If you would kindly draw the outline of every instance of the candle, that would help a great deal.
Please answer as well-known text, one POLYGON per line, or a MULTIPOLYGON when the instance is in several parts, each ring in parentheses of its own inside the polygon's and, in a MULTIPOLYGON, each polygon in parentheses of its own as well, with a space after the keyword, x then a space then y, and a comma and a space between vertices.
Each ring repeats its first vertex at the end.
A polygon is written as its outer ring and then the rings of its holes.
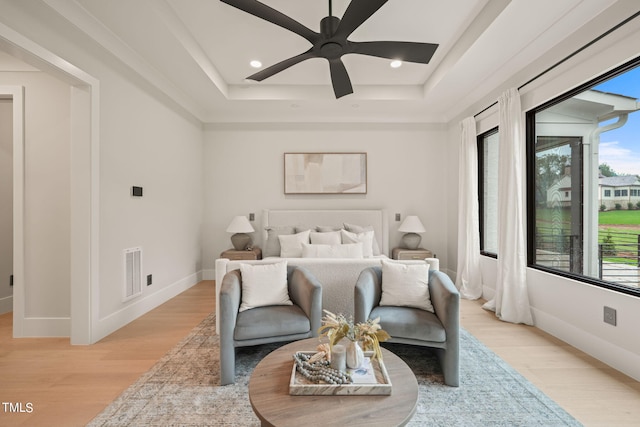
POLYGON ((331 352, 331 367, 337 370, 345 372, 346 370, 346 348, 342 345, 334 345, 331 352))

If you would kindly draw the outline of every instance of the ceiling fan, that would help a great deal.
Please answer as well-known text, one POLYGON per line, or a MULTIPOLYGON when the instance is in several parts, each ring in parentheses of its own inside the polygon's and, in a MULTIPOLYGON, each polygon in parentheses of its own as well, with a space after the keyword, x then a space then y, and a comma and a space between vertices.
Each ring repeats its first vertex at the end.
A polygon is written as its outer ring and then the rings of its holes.
POLYGON ((341 57, 346 54, 359 54, 410 62, 427 64, 437 49, 438 44, 414 42, 392 41, 355 42, 347 40, 349 36, 364 22, 389 0, 352 0, 341 19, 332 15, 332 4, 329 0, 329 15, 320 21, 320 33, 315 32, 288 16, 256 0, 221 0, 222 2, 291 31, 308 40, 313 45, 309 50, 268 67, 248 77, 252 80, 261 81, 305 60, 312 58, 326 58, 329 62, 332 83, 336 99, 354 92, 350 79, 341 57))

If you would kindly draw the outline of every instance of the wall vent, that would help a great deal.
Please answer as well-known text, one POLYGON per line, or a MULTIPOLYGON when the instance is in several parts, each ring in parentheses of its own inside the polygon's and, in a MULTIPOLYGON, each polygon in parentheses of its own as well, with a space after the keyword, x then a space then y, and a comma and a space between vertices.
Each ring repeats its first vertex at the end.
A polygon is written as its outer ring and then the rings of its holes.
POLYGON ((134 298, 142 293, 142 248, 136 248, 124 249, 124 266, 125 278, 124 301, 134 298))

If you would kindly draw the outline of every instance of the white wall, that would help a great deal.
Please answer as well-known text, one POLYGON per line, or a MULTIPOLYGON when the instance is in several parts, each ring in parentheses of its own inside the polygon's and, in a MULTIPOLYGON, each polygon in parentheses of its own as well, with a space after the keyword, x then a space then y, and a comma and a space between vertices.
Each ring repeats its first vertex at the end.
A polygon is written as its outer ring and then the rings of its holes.
MULTIPOLYGON (((99 92, 91 94, 100 101, 97 109, 99 130, 99 167, 93 169, 94 174, 99 172, 98 229, 98 290, 92 294, 94 323, 92 341, 99 339, 200 281, 202 264, 201 257, 203 189, 203 132, 201 123, 147 83, 117 58, 109 54, 46 6, 0 0, 1 22, 99 81, 99 92), (143 288, 143 295, 126 303, 122 301, 124 282, 122 251, 133 246, 143 247, 143 275, 153 274, 153 286, 143 288), (133 199, 129 193, 132 185, 144 186, 144 197, 133 199)), ((28 302, 39 310, 69 313, 69 292, 51 297, 46 291, 42 294, 29 295, 28 302)), ((46 134, 69 124, 67 104, 67 118, 31 132, 46 134)), ((68 271, 70 247, 60 246, 57 250, 68 259, 64 263, 68 271)), ((57 233, 50 222, 44 221, 41 228, 48 233, 57 233)), ((45 250, 26 242, 27 250, 39 253, 45 250)), ((43 204, 45 199, 36 199, 34 203, 43 204)), ((69 173, 68 148, 66 173, 69 173)), ((24 98, 29 105, 29 91, 24 98)), ((43 216, 47 207, 41 206, 43 216)), ((56 245, 56 238, 49 242, 56 245)), ((67 99, 70 90, 67 84, 67 99)))
MULTIPOLYGON (((442 157, 446 152, 446 129, 440 125, 312 124, 232 124, 226 125, 210 125, 206 130, 205 163, 205 199, 204 268, 212 275, 214 261, 222 251, 231 247, 229 235, 224 231, 234 216, 256 213, 255 230, 261 226, 261 209, 386 209, 389 215, 390 247, 398 246, 402 233, 396 231, 400 223, 394 221, 394 213, 418 215, 428 231, 422 235, 422 246, 429 248, 442 258, 441 267, 446 268, 446 228, 443 224, 447 219, 443 213, 445 193, 442 177, 447 167, 442 157), (284 195, 283 180, 283 156, 284 152, 367 152, 368 194, 362 195, 284 195)), ((253 234, 259 245, 260 232, 253 234)))
POLYGON ((136 304, 138 300, 122 303, 123 281, 123 264, 122 251, 127 248, 140 246, 143 250, 143 274, 153 274, 153 286, 143 286, 143 298, 172 286, 183 287, 179 283, 188 278, 192 285, 197 282, 197 274, 201 269, 201 231, 203 196, 202 130, 200 125, 183 118, 119 76, 102 70, 100 74, 102 93, 100 172, 101 193, 100 228, 100 317, 104 318, 136 304), (143 198, 135 198, 130 195, 132 186, 143 186, 143 198))
MULTIPOLYGON (((640 298, 615 292, 528 268, 527 281, 535 325, 640 381, 640 344, 637 327, 640 323, 640 298), (614 327, 603 322, 603 309, 605 305, 617 309, 618 325, 614 327)), ((520 90, 523 110, 526 111, 639 55, 640 22, 632 22, 553 71, 520 90)), ((497 267, 497 260, 487 257, 480 257, 486 299, 494 295, 497 267)), ((459 118, 449 124, 449 159, 457 157, 460 137, 459 118)), ((495 108, 479 116, 477 130, 481 133, 499 124, 495 108)), ((454 247, 457 241, 455 225, 449 227, 451 263, 455 263, 457 259, 454 247)), ((451 198, 448 208, 450 217, 454 218, 458 215, 455 203, 451 198)), ((540 69, 530 68, 527 73, 534 75, 548 67, 539 60, 540 69)), ((597 28, 582 38, 582 44, 599 34, 597 28)), ((519 83, 506 82, 502 90, 519 83)), ((489 105, 496 99, 486 98, 484 105, 489 105)), ((564 51, 564 55, 571 53, 578 45, 564 51)), ((472 116, 475 111, 470 109, 467 114, 472 116)), ((452 186, 450 192, 458 191, 452 186)), ((547 60, 548 65, 555 60, 547 60)))
POLYGON ((12 290, 9 284, 9 278, 12 273, 13 267, 13 222, 12 201, 13 169, 12 160, 13 154, 12 119, 13 115, 12 111, 13 105, 11 99, 0 99, 0 314, 12 311, 12 290))

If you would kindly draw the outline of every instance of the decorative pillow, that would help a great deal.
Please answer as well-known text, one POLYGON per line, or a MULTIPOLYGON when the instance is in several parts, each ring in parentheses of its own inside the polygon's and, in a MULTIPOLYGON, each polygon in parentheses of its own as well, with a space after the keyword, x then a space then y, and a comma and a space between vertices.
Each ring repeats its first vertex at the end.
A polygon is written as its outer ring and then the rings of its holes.
POLYGON ((263 252, 263 257, 279 257, 281 250, 280 242, 278 238, 279 235, 291 235, 295 233, 295 228, 292 226, 277 226, 279 227, 269 226, 271 227, 264 227, 267 232, 267 238, 263 252))
MULTIPOLYGON (((375 231, 372 225, 366 226, 362 226, 348 223, 344 223, 344 229, 350 232, 355 233, 362 233, 366 231, 375 231)), ((372 251, 374 256, 378 256, 382 254, 378 244, 377 240, 374 233, 374 237, 372 243, 372 251)))
POLYGON ((332 231, 330 232, 310 232, 310 240, 311 244, 337 245, 339 245, 342 243, 341 234, 339 231, 332 231))
POLYGON ((318 244, 302 244, 302 258, 363 258, 362 243, 332 245, 318 244))
POLYGON ((316 231, 321 232, 328 232, 335 231, 339 231, 344 227, 338 226, 317 226, 316 229, 316 231))
POLYGON ((342 242, 344 244, 361 242, 363 245, 363 256, 366 258, 373 256, 373 245, 372 247, 374 231, 366 231, 362 233, 353 233, 345 230, 341 230, 342 242))
POLYGON ((274 305, 293 305, 288 293, 287 274, 287 262, 283 261, 278 263, 268 264, 240 264, 242 283, 242 299, 239 312, 258 307, 274 305))
POLYGON ((402 306, 420 309, 434 313, 434 309, 430 300, 428 284, 429 264, 425 263, 417 264, 407 264, 382 260, 382 293, 380 306, 402 306))
POLYGON ((309 237, 310 231, 309 230, 291 235, 282 235, 278 236, 280 243, 281 247, 280 256, 283 258, 298 258, 302 256, 302 243, 309 243, 309 237))

